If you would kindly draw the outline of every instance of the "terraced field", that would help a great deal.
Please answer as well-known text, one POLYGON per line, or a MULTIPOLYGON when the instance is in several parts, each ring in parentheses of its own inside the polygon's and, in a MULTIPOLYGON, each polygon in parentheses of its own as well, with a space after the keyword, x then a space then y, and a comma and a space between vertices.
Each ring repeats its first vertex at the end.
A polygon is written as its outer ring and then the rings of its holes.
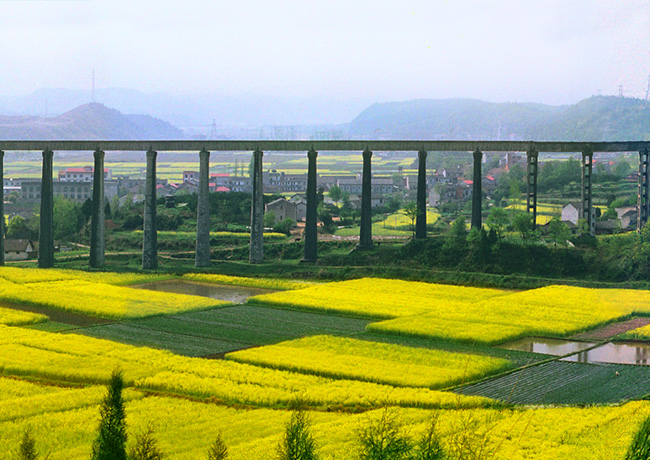
POLYGON ((563 361, 554 361, 519 370, 501 377, 494 378, 459 388, 454 392, 465 395, 479 395, 514 404, 550 404, 581 405, 615 403, 626 400, 643 398, 650 393, 650 369, 646 366, 637 366, 610 364, 592 364, 563 361))
POLYGON ((242 305, 168 316, 127 321, 117 324, 112 324, 75 329, 70 332, 96 337, 168 350, 187 356, 206 356, 245 348, 255 345, 265 345, 290 339, 323 333, 334 335, 350 335, 363 332, 369 321, 341 316, 242 305))

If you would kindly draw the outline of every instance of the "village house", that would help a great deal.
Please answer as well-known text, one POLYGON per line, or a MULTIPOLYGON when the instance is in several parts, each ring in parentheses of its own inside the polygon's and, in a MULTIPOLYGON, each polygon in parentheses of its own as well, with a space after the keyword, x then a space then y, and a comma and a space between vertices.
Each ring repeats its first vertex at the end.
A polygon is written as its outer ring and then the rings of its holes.
POLYGON ((28 239, 5 239, 4 244, 5 260, 10 261, 34 259, 38 258, 38 243, 28 239))
POLYGON ((305 220, 306 216, 306 202, 303 198, 302 200, 290 201, 284 198, 280 198, 265 205, 265 212, 274 214, 276 223, 286 219, 290 219, 296 221, 296 222, 305 220))

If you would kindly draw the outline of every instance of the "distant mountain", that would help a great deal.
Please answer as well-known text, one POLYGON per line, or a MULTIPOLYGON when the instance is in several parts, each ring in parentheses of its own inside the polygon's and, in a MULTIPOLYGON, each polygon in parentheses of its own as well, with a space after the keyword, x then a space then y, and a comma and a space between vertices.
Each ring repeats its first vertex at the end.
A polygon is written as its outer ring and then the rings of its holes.
POLYGON ((650 140, 650 102, 638 99, 604 96, 595 96, 570 106, 552 106, 528 103, 491 103, 472 99, 419 100, 372 104, 349 124, 349 136, 356 138, 397 139, 441 139, 531 140, 602 141, 631 140, 650 140))
POLYGON ((39 140, 62 139, 95 140, 121 139, 126 140, 169 139, 181 139, 185 137, 181 130, 166 122, 147 115, 125 115, 118 111, 97 103, 88 103, 55 117, 19 116, 0 116, 0 139, 7 140, 21 140, 32 139, 39 140))
MULTIPOLYGON (((125 113, 143 113, 162 119, 182 128, 193 127, 204 127, 208 131, 214 119, 219 126, 225 125, 253 127, 260 127, 264 125, 317 125, 346 123, 371 103, 371 99, 344 100, 329 96, 308 98, 294 97, 278 97, 247 94, 235 96, 224 96, 211 94, 176 96, 163 93, 147 93, 127 88, 109 88, 96 90, 95 100, 125 113)), ((10 115, 48 116, 61 114, 90 101, 91 96, 89 91, 45 88, 27 95, 15 96, 0 96, 0 113, 10 115)))

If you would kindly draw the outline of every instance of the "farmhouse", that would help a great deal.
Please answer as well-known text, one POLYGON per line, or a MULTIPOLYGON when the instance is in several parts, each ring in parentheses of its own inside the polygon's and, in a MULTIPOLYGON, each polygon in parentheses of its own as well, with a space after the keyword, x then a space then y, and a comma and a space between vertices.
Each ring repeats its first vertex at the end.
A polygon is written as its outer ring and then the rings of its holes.
POLYGON ((35 242, 29 239, 5 239, 4 246, 5 256, 5 260, 9 261, 16 260, 23 260, 34 259, 38 257, 38 243, 35 242))

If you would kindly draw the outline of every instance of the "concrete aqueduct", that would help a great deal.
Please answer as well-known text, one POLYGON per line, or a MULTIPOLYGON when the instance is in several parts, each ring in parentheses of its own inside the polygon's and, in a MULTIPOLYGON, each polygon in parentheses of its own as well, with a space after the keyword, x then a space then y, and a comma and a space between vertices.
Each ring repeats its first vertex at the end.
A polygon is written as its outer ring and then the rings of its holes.
MULTIPOLYGON (((147 152, 142 269, 157 269, 156 180, 156 152, 199 152, 199 188, 197 214, 196 267, 210 266, 209 228, 209 159, 211 151, 253 151, 253 190, 250 243, 250 263, 260 263, 263 259, 263 219, 262 160, 264 151, 291 152, 307 152, 308 160, 307 204, 304 261, 314 263, 317 259, 317 151, 362 151, 363 161, 360 239, 359 248, 372 248, 371 219, 371 160, 373 151, 409 151, 418 152, 419 165, 417 191, 417 207, 421 211, 416 221, 416 238, 426 238, 426 160, 428 151, 458 151, 473 152, 474 163, 471 226, 481 227, 481 168, 482 152, 527 152, 527 211, 536 218, 538 159, 540 153, 582 153, 582 212, 591 227, 593 152, 639 152, 639 170, 637 212, 637 231, 647 221, 650 211, 649 153, 650 142, 536 142, 514 141, 399 141, 395 140, 367 141, 361 140, 319 141, 116 141, 0 141, 0 176, 3 175, 4 151, 41 151, 43 156, 41 196, 39 252, 38 267, 51 268, 54 263, 53 216, 53 151, 94 151, 93 209, 91 226, 90 263, 91 268, 101 268, 105 265, 104 184, 104 152, 117 151, 147 152)), ((0 264, 4 263, 4 219, 0 219, 0 264)), ((0 215, 4 215, 3 196, 0 196, 0 215)))

